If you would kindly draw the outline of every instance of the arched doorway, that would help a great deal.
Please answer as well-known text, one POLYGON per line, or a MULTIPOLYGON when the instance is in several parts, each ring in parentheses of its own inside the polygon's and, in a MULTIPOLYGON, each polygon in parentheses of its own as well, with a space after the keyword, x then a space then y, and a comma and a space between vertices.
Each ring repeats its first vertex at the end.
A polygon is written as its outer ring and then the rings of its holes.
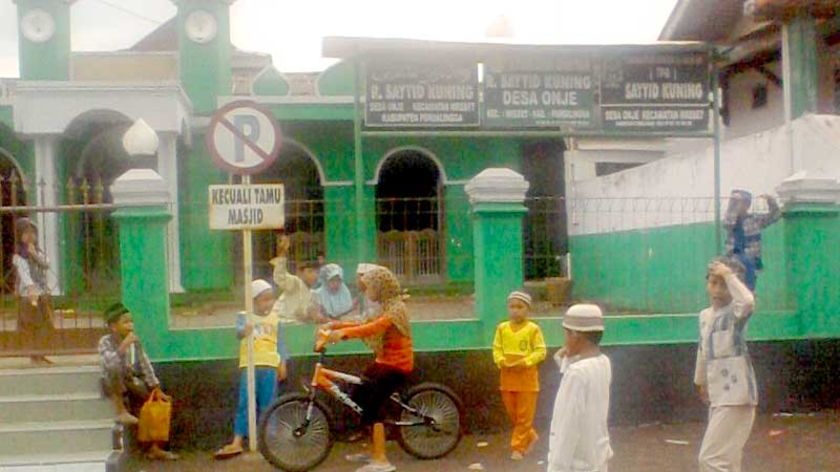
MULTIPOLYGON (((4 148, 0 148, 0 205, 5 208, 17 206, 25 206, 27 202, 23 175, 14 156, 4 148)), ((0 232, 2 236, 2 245, 0 245, 0 257, 2 261, 3 276, 0 291, 4 293, 13 293, 15 289, 15 279, 12 266, 12 258, 14 254, 16 241, 15 226, 15 219, 23 215, 19 213, 10 211, 3 211, 0 215, 0 232)))
MULTIPOLYGON (((302 145, 286 138, 279 156, 271 167, 254 178, 254 183, 283 183, 285 191, 285 231, 292 241, 288 261, 290 271, 295 271, 298 263, 314 261, 325 252, 324 213, 324 194, 321 181, 322 175, 316 156, 302 145)), ((276 231, 259 231, 254 233, 254 276, 271 279, 272 269, 268 261, 276 255, 276 231)))
POLYGON ((441 167, 432 154, 422 149, 408 148, 389 152, 384 158, 379 168, 376 190, 377 249, 379 262, 391 268, 406 283, 432 283, 441 281, 444 263, 443 244, 445 230, 443 222, 443 177, 441 167))
MULTIPOLYGON (((76 118, 65 131, 61 149, 66 161, 66 167, 59 169, 59 200, 65 204, 92 205, 114 203, 109 189, 117 177, 136 166, 122 146, 122 136, 132 123, 127 117, 119 113, 106 110, 99 110, 85 113, 76 118)), ((106 210, 92 208, 84 211, 67 213, 61 219, 67 243, 63 256, 64 287, 71 293, 103 293, 119 289, 119 248, 116 225, 106 210)))

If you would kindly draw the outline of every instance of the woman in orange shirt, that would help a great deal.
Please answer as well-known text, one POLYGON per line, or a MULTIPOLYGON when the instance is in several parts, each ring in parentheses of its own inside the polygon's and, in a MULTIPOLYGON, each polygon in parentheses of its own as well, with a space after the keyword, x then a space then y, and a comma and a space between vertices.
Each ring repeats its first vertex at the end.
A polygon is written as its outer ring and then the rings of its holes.
MULTIPOLYGON (((329 339, 333 342, 349 339, 362 339, 375 353, 375 360, 365 370, 362 376, 363 383, 356 388, 351 396, 352 400, 363 408, 362 421, 365 426, 381 421, 380 411, 383 404, 392 394, 404 384, 414 367, 414 358, 410 324, 407 310, 398 280, 387 268, 379 267, 364 275, 363 280, 369 299, 382 305, 380 315, 367 323, 355 325, 333 324, 329 339)), ((368 470, 395 470, 391 464, 382 464, 368 470)), ((364 460, 363 455, 353 455, 354 460, 364 460)))

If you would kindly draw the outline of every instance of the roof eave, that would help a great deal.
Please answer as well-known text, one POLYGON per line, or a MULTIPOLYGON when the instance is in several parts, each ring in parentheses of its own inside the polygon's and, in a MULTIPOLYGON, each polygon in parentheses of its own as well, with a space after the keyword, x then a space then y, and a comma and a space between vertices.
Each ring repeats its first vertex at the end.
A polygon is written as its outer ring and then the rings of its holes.
POLYGON ((658 38, 661 41, 670 41, 676 36, 677 30, 682 22, 686 12, 693 0, 679 0, 670 14, 668 19, 662 29, 658 38))

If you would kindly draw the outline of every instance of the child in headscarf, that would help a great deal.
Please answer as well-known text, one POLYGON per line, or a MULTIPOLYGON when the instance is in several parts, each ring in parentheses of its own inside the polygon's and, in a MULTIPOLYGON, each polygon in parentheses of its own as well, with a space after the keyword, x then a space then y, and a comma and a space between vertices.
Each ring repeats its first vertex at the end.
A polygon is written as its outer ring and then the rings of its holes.
POLYGON ((353 311, 353 300, 350 292, 343 279, 343 271, 341 267, 336 264, 327 264, 322 268, 324 275, 325 283, 313 292, 319 305, 322 317, 327 321, 338 320, 349 314, 353 311))
MULTIPOLYGON (((362 420, 363 424, 370 425, 381 421, 380 411, 383 404, 391 394, 403 385, 413 370, 414 362, 413 347, 408 313, 399 283, 394 274, 381 266, 368 272, 363 278, 370 299, 381 304, 381 314, 374 319, 366 323, 354 325, 346 323, 333 324, 329 339, 333 342, 348 339, 361 339, 373 350, 376 356, 375 361, 367 367, 362 376, 363 382, 353 393, 352 398, 363 409, 362 420)), ((360 470, 371 471, 385 471, 396 470, 387 460, 383 463, 372 462, 360 470)), ((363 455, 353 455, 353 460, 364 460, 363 455)))
MULTIPOLYGON (((48 348, 49 339, 53 333, 52 316, 52 307, 47 278, 49 267, 49 262, 46 256, 37 245, 37 228, 30 218, 23 217, 16 220, 16 244, 12 262, 17 277, 16 286, 16 292, 19 298, 18 323, 18 329, 25 348, 38 350, 48 348)), ((38 364, 53 364, 44 355, 36 355, 31 357, 32 362, 38 364)))
POLYGON ((357 318, 363 322, 374 318, 379 315, 381 308, 380 304, 371 300, 367 294, 367 288, 364 283, 364 276, 371 271, 382 266, 370 263, 361 263, 357 265, 356 278, 356 282, 358 289, 358 298, 354 305, 358 307, 359 313, 357 318))

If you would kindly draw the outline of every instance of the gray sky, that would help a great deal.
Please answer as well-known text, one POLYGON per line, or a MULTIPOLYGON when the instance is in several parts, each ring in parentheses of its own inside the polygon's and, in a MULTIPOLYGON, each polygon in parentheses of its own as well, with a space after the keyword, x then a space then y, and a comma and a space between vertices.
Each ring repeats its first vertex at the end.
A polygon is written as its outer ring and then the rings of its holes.
MULTIPOLYGON (((239 0, 231 6, 232 42, 241 49, 272 53, 276 67, 285 72, 321 70, 332 62, 320 57, 321 37, 333 35, 422 38, 427 39, 478 41, 486 39, 487 28, 503 16, 507 19, 512 35, 510 42, 537 43, 633 43, 654 41, 677 0, 316 0, 295 2, 280 0, 239 0)), ((72 7, 72 47, 74 51, 107 51, 129 47, 176 13, 171 0, 78 0, 72 7)), ((0 0, 0 77, 16 77, 18 73, 17 48, 17 11, 13 0, 0 0)))

